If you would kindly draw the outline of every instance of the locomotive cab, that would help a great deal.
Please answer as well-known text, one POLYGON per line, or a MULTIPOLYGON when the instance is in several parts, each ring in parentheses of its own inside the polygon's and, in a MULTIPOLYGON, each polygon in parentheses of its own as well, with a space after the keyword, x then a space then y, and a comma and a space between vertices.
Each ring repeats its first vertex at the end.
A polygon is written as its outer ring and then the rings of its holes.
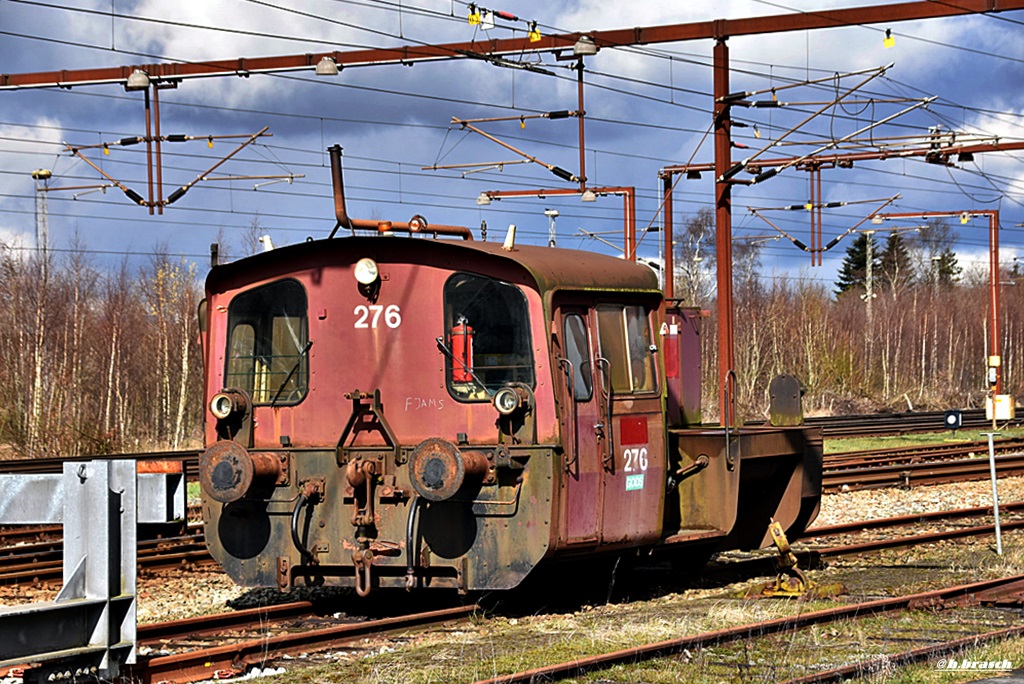
MULTIPOLYGON (((763 546, 772 518, 796 536, 813 520, 820 496, 821 435, 804 427, 716 428, 700 425, 700 314, 665 301, 652 270, 620 259, 574 250, 392 235, 394 230, 472 237, 466 229, 432 226, 418 215, 407 223, 373 222, 374 235, 310 240, 211 269, 202 313, 206 450, 199 461, 203 514, 209 551, 237 583, 248 586, 334 585, 352 587, 360 595, 387 588, 509 589, 518 585, 536 568, 560 559, 619 554, 641 549, 688 553, 692 550, 763 546)), ((334 164, 338 226, 364 230, 372 226, 347 219, 338 165, 334 164)))

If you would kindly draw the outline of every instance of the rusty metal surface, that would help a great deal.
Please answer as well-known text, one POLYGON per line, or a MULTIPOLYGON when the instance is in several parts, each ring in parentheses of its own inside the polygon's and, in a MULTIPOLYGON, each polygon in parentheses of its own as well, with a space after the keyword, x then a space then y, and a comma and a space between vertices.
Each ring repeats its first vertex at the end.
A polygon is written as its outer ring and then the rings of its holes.
POLYGON ((285 588, 304 585, 354 586, 356 565, 362 570, 359 586, 369 593, 383 588, 405 589, 409 554, 414 562, 415 587, 471 590, 514 588, 547 553, 552 519, 551 494, 553 459, 551 447, 515 447, 494 453, 497 471, 493 484, 486 484, 486 477, 468 482, 449 500, 433 502, 423 499, 413 523, 411 551, 406 539, 413 508, 405 492, 413 493, 408 464, 396 468, 381 450, 351 462, 353 469, 338 467, 334 449, 293 451, 289 457, 291 486, 275 486, 265 500, 242 500, 226 504, 210 500, 204 501, 204 515, 210 552, 234 581, 244 586, 277 586, 285 588), (290 527, 296 504, 295 489, 314 478, 322 479, 324 496, 320 504, 304 506, 298 516, 300 542, 317 560, 311 565, 293 543, 290 527), (361 468, 368 463, 375 464, 371 470, 361 468), (351 514, 359 514, 354 527, 351 514))
POLYGON ((215 443, 204 452, 200 458, 199 467, 200 483, 203 493, 221 503, 228 503, 240 500, 250 489, 256 480, 268 480, 276 484, 286 470, 279 455, 262 452, 250 452, 236 442, 229 440, 223 440, 215 443))
POLYGON ((258 626, 270 619, 279 619, 310 614, 315 612, 316 606, 307 600, 289 603, 263 606, 256 608, 242 609, 220 614, 207 615, 164 622, 138 625, 138 639, 141 645, 155 645, 172 639, 219 634, 232 629, 244 629, 254 625, 258 626))
POLYGON ((136 67, 144 70, 151 79, 158 81, 176 81, 186 78, 221 76, 246 76, 255 73, 314 69, 321 58, 327 55, 341 67, 365 65, 399 64, 483 56, 520 55, 561 50, 570 51, 581 35, 590 36, 598 47, 627 46, 837 27, 956 16, 974 13, 1007 11, 1024 7, 1020 0, 948 0, 940 4, 928 1, 907 2, 877 6, 818 10, 812 13, 791 13, 749 18, 723 19, 677 24, 558 34, 543 34, 538 42, 524 36, 502 39, 476 39, 471 41, 431 45, 403 45, 394 47, 308 53, 296 55, 209 60, 192 63, 177 62, 115 67, 65 70, 19 74, 0 74, 0 89, 82 85, 102 83, 125 83, 136 67))
POLYGON ((701 310, 693 308, 671 305, 666 308, 664 324, 659 344, 664 347, 665 373, 667 387, 666 408, 666 422, 672 428, 696 426, 701 425, 701 386, 694 378, 701 378, 701 310))
POLYGON ((503 250, 501 243, 472 241, 416 240, 411 238, 389 237, 387 242, 381 242, 382 238, 355 236, 330 240, 318 240, 286 246, 212 269, 207 280, 207 293, 217 293, 236 284, 257 281, 330 263, 341 265, 353 264, 360 256, 388 249, 387 258, 382 254, 380 262, 392 260, 409 263, 437 263, 438 259, 465 267, 472 265, 474 271, 492 273, 495 264, 515 265, 528 274, 542 293, 556 289, 566 289, 641 292, 660 298, 656 274, 650 268, 609 256, 576 250, 518 244, 512 252, 503 250))
POLYGON ((773 378, 769 385, 770 405, 770 424, 774 426, 798 426, 804 424, 802 405, 803 388, 798 378, 792 375, 784 374, 773 378))
POLYGON ((341 228, 370 230, 382 233, 386 233, 398 230, 412 234, 421 233, 456 236, 468 240, 473 240, 472 233, 468 227, 444 225, 429 225, 424 217, 417 215, 406 222, 396 222, 385 220, 354 219, 348 216, 345 200, 342 161, 342 148, 336 144, 327 149, 330 156, 336 222, 335 231, 341 228))
POLYGON ((430 438, 422 442, 413 450, 409 463, 410 476, 413 486, 419 495, 431 501, 442 501, 451 498, 461 489, 467 478, 482 479, 488 468, 487 458, 478 452, 472 451, 461 452, 457 446, 446 440, 439 438, 430 438))
POLYGON ((672 543, 711 536, 724 536, 723 548, 760 548, 772 542, 767 528, 773 519, 781 523, 788 536, 799 537, 816 514, 820 498, 821 464, 821 440, 819 431, 800 428, 745 428, 726 439, 725 429, 684 431, 669 430, 670 444, 678 470, 686 472, 703 456, 709 464, 681 482, 678 489, 679 531, 666 540, 672 543))
MULTIPOLYGON (((507 589, 516 586, 541 562, 558 555, 610 551, 669 542, 694 542, 707 546, 728 535, 735 546, 756 546, 766 538, 769 517, 779 518, 789 534, 799 534, 817 510, 821 444, 807 431, 747 430, 723 454, 724 440, 699 430, 685 438, 711 441, 692 455, 667 447, 661 357, 645 372, 659 379, 634 393, 599 391, 622 369, 599 363, 596 305, 615 301, 650 311, 653 350, 663 350, 661 296, 652 270, 610 257, 548 247, 521 246, 510 252, 494 243, 359 236, 292 245, 214 269, 208 279, 208 393, 224 386, 229 302, 241 291, 287 277, 300 283, 307 294, 310 381, 308 394, 298 405, 253 407, 253 451, 290 454, 284 472, 254 495, 247 496, 245 458, 234 449, 220 463, 225 502, 208 496, 203 509, 212 552, 235 581, 247 586, 352 585, 363 595, 385 588, 507 589), (487 398, 453 393, 447 384, 446 358, 435 341, 456 318, 441 294, 452 275, 461 271, 486 275, 518 287, 527 306, 535 380, 522 388, 532 396, 522 425, 501 416, 487 398), (567 391, 557 340, 561 309, 584 314, 594 392, 578 403, 567 391), (379 265, 379 288, 367 293, 353 277, 354 264, 367 257, 379 265), (666 482, 677 470, 686 474, 679 492, 666 499, 666 482), (323 482, 316 501, 301 496, 303 482, 323 482), (375 407, 368 414, 358 401, 369 389, 375 407)), ((679 389, 688 422, 694 421, 699 338, 695 332, 678 352, 679 389)), ((207 463, 208 490, 213 488, 213 466, 207 463)), ((338 222, 348 221, 343 207, 338 222)))

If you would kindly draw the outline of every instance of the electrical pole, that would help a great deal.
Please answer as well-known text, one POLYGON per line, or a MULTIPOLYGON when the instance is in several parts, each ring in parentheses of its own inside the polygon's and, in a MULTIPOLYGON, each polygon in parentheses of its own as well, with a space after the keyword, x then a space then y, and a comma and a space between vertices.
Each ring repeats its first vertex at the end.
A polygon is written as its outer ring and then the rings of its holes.
POLYGON ((36 181, 35 188, 36 247, 38 258, 44 270, 48 259, 48 239, 49 235, 48 226, 48 183, 53 173, 48 169, 37 169, 31 173, 32 178, 36 181))
POLYGON ((865 290, 864 298, 866 302, 866 309, 867 325, 865 331, 865 342, 867 357, 867 365, 870 373, 871 365, 871 354, 873 334, 873 300, 874 296, 873 289, 873 250, 874 230, 864 231, 866 238, 866 267, 865 290))

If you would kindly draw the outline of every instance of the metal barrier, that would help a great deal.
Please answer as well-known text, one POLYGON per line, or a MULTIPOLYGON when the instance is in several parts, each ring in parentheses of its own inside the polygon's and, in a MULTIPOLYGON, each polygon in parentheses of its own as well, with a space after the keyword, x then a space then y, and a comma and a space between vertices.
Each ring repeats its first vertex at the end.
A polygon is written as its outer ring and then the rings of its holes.
POLYGON ((0 525, 63 523, 63 587, 54 601, 0 608, 0 665, 35 664, 25 672, 25 682, 71 681, 92 678, 113 679, 120 673, 122 665, 136 662, 136 616, 137 522, 168 522, 185 516, 184 476, 180 473, 137 473, 134 460, 96 460, 64 464, 62 475, 0 475, 0 525))

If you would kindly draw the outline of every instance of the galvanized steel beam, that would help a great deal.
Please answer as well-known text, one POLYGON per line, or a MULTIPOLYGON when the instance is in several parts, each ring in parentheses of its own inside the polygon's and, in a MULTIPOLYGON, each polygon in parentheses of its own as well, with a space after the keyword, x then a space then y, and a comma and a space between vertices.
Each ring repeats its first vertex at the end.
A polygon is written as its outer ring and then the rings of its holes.
POLYGON ((131 460, 102 461, 65 463, 60 487, 53 481, 30 475, 31 487, 21 490, 20 498, 8 510, 14 517, 29 518, 35 514, 55 515, 54 501, 62 503, 60 516, 64 522, 64 585, 54 601, 0 609, 0 665, 42 663, 26 672, 26 681, 45 681, 116 677, 124 664, 136 661, 136 464, 131 460), (30 490, 41 496, 47 487, 50 499, 34 502, 26 499, 30 490))
MULTIPOLYGON (((32 525, 61 524, 65 522, 64 496, 66 487, 66 475, 48 474, 0 474, 0 525, 32 525)), ((180 473, 139 473, 137 477, 137 523, 154 524, 183 521, 186 514, 186 496, 184 475, 180 473)))

